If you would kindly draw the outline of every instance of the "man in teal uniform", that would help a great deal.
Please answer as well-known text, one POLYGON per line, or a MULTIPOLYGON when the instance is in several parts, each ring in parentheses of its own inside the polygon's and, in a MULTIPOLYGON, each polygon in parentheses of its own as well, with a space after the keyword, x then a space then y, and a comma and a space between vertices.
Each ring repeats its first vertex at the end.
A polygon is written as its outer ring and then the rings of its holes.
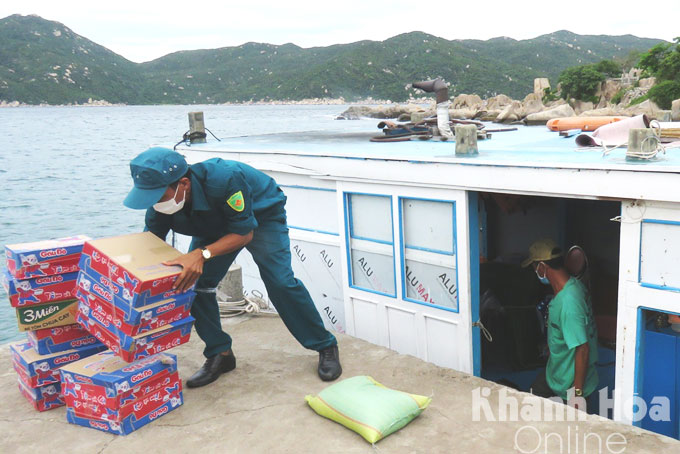
POLYGON ((145 228, 164 240, 170 229, 193 237, 188 253, 165 264, 182 266, 183 270, 175 283, 175 288, 186 290, 196 283, 196 295, 191 311, 199 337, 205 342, 205 364, 186 383, 188 387, 199 387, 213 382, 222 374, 235 368, 235 358, 231 348, 232 338, 222 330, 215 290, 241 249, 247 248, 258 267, 269 296, 287 328, 303 346, 319 352, 318 374, 322 380, 329 381, 338 378, 342 372, 336 338, 325 329, 322 321, 304 284, 295 278, 291 266, 290 246, 284 206, 286 197, 273 179, 261 172, 243 163, 215 158, 189 166, 182 155, 172 150, 156 147, 145 151, 131 161, 130 165, 134 186, 124 201, 127 208, 146 209, 145 228))
MULTIPOLYGON (((593 394, 599 382, 596 364, 598 358, 597 333, 587 290, 579 280, 569 275, 564 267, 562 253, 554 241, 547 239, 534 242, 529 249, 529 258, 522 263, 524 267, 532 265, 539 280, 543 283, 552 287, 554 294, 548 308, 548 318, 547 337, 550 354, 545 370, 540 373, 532 386, 532 392, 542 397, 558 396, 571 405, 578 407, 579 398, 596 397, 597 393, 593 394)), ((593 399, 588 399, 588 407, 593 410, 596 403, 593 399)))

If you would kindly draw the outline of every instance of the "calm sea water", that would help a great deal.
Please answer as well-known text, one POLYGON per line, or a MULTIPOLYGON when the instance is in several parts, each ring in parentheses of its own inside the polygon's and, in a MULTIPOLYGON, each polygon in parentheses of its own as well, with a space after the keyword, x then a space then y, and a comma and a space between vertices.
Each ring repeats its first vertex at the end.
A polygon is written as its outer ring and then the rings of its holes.
MULTIPOLYGON (((0 180, 3 190, 0 200, 0 267, 4 267, 4 245, 83 234, 98 238, 140 231, 143 227, 143 212, 126 209, 121 203, 131 186, 128 163, 134 156, 152 145, 174 145, 188 128, 187 112, 200 110, 205 113, 206 126, 220 138, 264 133, 338 129, 372 131, 376 126, 376 120, 338 121, 333 119, 347 106, 133 106, 111 107, 33 107, 0 109, 0 129, 3 139, 0 145, 0 180)), ((0 344, 24 337, 17 329, 14 310, 9 304, 4 290, 0 286, 0 344)))

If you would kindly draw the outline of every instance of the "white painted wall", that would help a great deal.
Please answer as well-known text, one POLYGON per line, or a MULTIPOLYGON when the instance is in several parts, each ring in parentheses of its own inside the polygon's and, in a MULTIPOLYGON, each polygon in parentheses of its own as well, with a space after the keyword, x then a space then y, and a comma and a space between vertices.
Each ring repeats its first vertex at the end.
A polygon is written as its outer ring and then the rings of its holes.
POLYGON ((680 204, 638 201, 625 201, 622 205, 619 289, 619 307, 617 319, 617 339, 616 384, 617 398, 615 402, 615 420, 632 423, 632 407, 635 388, 637 347, 639 333, 637 332, 638 310, 642 307, 676 313, 680 313, 680 292, 645 287, 640 284, 640 263, 641 255, 647 262, 645 274, 649 279, 660 278, 659 269, 648 262, 675 260, 675 252, 666 257, 656 255, 662 253, 664 244, 673 245, 677 244, 676 229, 657 229, 653 227, 643 235, 643 231, 650 225, 641 221, 650 219, 680 222, 680 204))

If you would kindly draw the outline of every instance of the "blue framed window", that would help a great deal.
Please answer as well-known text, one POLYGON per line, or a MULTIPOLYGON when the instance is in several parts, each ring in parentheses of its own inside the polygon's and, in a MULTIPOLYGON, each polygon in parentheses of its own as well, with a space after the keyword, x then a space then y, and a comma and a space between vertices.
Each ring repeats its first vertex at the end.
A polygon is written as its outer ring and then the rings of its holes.
POLYGON ((399 213, 402 259, 402 298, 407 301, 427 305, 458 313, 458 278, 457 267, 455 202, 438 200, 399 197, 399 213))
POLYGON ((288 227, 292 229, 314 232, 337 236, 339 235, 339 223, 337 219, 337 210, 336 191, 333 189, 296 185, 284 185, 280 185, 287 197, 286 208, 289 220, 288 227))
POLYGON ((391 297, 396 297, 396 280, 394 260, 394 243, 392 205, 392 196, 358 193, 345 193, 345 219, 347 231, 348 268, 349 282, 351 287, 391 297))
POLYGON ((680 222, 654 219, 644 219, 641 224, 640 243, 639 271, 638 280, 641 286, 651 288, 676 292, 680 291, 680 222))

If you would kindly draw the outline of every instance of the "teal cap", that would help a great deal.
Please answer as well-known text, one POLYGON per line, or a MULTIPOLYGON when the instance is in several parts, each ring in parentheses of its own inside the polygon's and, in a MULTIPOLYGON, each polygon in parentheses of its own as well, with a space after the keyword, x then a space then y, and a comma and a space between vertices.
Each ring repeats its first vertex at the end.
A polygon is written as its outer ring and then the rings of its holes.
POLYGON ((122 203, 126 206, 133 209, 148 209, 158 202, 170 185, 180 180, 186 173, 189 167, 184 157, 180 154, 170 149, 161 147, 154 147, 143 152, 130 162, 130 168, 134 186, 122 203))

